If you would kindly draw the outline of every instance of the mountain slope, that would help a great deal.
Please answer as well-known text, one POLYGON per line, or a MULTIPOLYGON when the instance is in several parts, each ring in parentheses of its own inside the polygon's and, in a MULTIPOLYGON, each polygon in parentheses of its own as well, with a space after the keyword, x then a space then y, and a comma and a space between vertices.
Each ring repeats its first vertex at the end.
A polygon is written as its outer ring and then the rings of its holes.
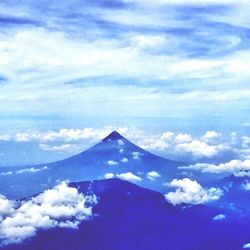
POLYGON ((0 193, 11 198, 18 198, 28 196, 54 186, 59 181, 65 180, 74 181, 101 179, 105 178, 106 173, 110 176, 117 177, 136 182, 145 187, 160 191, 164 190, 163 184, 167 181, 171 180, 175 177, 179 177, 180 173, 178 167, 180 163, 162 158, 148 152, 135 145, 122 136, 118 132, 114 131, 99 143, 87 150, 77 155, 71 157, 67 159, 48 164, 39 165, 37 166, 19 169, 2 169, 0 175, 0 193))
POLYGON ((114 179, 98 181, 73 183, 69 186, 78 188, 78 191, 84 194, 94 193, 98 198, 98 203, 92 208, 95 215, 91 220, 82 222, 79 229, 58 229, 42 230, 34 237, 19 245, 10 245, 4 249, 18 250, 45 249, 56 250, 105 249, 114 250, 118 249, 125 250, 163 249, 196 250, 204 249, 223 250, 230 250, 241 249, 244 244, 248 242, 250 225, 249 219, 236 218, 228 213, 225 220, 217 221, 213 220, 214 216, 224 211, 207 206, 202 205, 194 206, 173 206, 165 201, 163 196, 159 193, 145 189, 125 181, 114 179))

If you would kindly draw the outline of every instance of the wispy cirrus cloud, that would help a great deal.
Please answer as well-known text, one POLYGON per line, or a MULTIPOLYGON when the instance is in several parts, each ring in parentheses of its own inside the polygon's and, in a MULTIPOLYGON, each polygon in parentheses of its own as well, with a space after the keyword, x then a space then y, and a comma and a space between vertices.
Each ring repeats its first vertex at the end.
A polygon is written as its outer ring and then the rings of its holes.
MULTIPOLYGON (((0 102, 6 105, 0 105, 1 113, 18 116, 39 113, 43 116, 48 113, 52 116, 61 115, 62 107, 66 106, 65 115, 77 117, 103 112, 107 119, 115 113, 121 113, 128 116, 162 116, 168 118, 175 112, 191 117, 207 113, 210 118, 223 113, 222 107, 244 106, 241 95, 249 97, 248 84, 249 72, 247 66, 249 62, 249 32, 247 26, 249 4, 245 1, 191 1, 187 3, 182 1, 82 1, 72 0, 59 5, 56 1, 45 1, 43 5, 29 1, 12 4, 3 0, 0 5, 1 36, 0 51, 0 74, 3 79, 8 79, 7 84, 1 84, 1 94, 0 102), (105 91, 105 96, 96 93, 105 91), (79 106, 84 107, 79 113, 79 106)), ((236 118, 236 110, 231 109, 231 117, 236 118)))

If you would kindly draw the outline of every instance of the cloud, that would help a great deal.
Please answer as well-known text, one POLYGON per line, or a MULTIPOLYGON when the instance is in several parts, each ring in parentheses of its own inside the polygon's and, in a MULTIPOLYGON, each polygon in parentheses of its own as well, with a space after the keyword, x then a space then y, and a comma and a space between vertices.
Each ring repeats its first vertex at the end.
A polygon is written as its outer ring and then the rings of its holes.
POLYGON ((128 162, 128 159, 125 157, 121 159, 121 162, 126 163, 128 162))
POLYGON ((232 146, 231 137, 226 140, 220 136, 222 135, 215 131, 207 131, 204 135, 199 138, 195 138, 191 135, 186 133, 182 133, 176 134, 170 131, 168 131, 159 136, 153 135, 140 134, 140 136, 137 140, 137 144, 143 148, 158 153, 168 155, 172 158, 183 158, 186 160, 195 160, 203 158, 211 158, 216 157, 220 154, 227 152, 236 152, 235 145, 232 146))
POLYGON ((241 176, 248 175, 249 172, 250 174, 250 160, 233 160, 231 161, 226 163, 222 163, 217 165, 216 164, 204 163, 199 163, 187 166, 183 166, 178 168, 185 169, 190 169, 200 171, 204 173, 214 173, 218 174, 223 173, 231 173, 236 175, 234 176, 241 176))
MULTIPOLYGON (((29 1, 25 3, 16 3, 14 7, 7 1, 1 3, 1 24, 0 62, 1 70, 0 75, 9 80, 10 84, 1 85, 0 112, 9 115, 35 115, 39 113, 44 117, 48 114, 58 116, 66 120, 70 117, 76 119, 101 112, 106 117, 115 113, 133 116, 138 113, 142 117, 151 115, 167 118, 172 117, 176 124, 180 118, 185 121, 187 116, 195 119, 206 113, 206 121, 217 117, 231 106, 231 112, 226 117, 246 117, 247 113, 244 108, 247 97, 242 102, 242 95, 249 96, 246 84, 249 74, 249 39, 243 27, 249 27, 249 4, 245 1, 188 1, 148 1, 109 2, 105 1, 83 4, 74 0, 60 5, 55 0, 41 6, 29 1), (102 94, 105 90, 105 96, 96 92, 100 89, 100 83, 96 83, 95 79, 109 76, 101 84, 102 94), (75 79, 89 79, 83 83, 67 84, 75 79), (76 4, 78 8, 77 14, 70 12, 76 4), (64 111, 65 116, 61 116, 61 107, 66 107, 64 111), (116 79, 133 79, 130 81, 123 80, 121 84, 116 79), (109 88, 112 83, 117 89, 109 88), (178 118, 172 116, 179 113, 178 118)), ((69 135, 74 138, 84 135, 69 135)))
POLYGON ((214 201, 219 199, 223 194, 223 191, 217 188, 211 187, 213 188, 206 189, 201 186, 198 182, 190 180, 191 179, 186 178, 178 180, 177 178, 173 180, 168 184, 170 188, 171 187, 176 189, 175 192, 170 192, 166 194, 165 193, 165 198, 171 203, 174 205, 178 205, 183 203, 186 204, 201 204, 214 201))
POLYGON ((2 221, 0 221, 0 238, 4 244, 16 243, 20 243, 30 237, 35 236, 37 231, 41 229, 47 229, 57 227, 77 228, 80 223, 84 220, 87 220, 92 214, 92 207, 87 204, 93 205, 97 202, 94 196, 83 196, 83 194, 79 193, 77 189, 70 187, 64 182, 63 182, 50 190, 47 190, 40 194, 25 201, 20 201, 18 205, 11 201, 7 200, 5 197, 1 197, 0 218, 2 215, 2 221))
POLYGON ((250 243, 247 243, 243 245, 243 248, 246 249, 246 248, 250 248, 250 243))
POLYGON ((222 145, 215 146, 209 145, 204 142, 202 142, 198 140, 194 140, 189 143, 182 143, 177 145, 176 147, 177 151, 190 153, 191 154, 195 157, 199 158, 202 157, 206 157, 210 158, 218 154, 218 152, 228 149, 222 145))
POLYGON ((250 182, 247 182, 242 185, 242 186, 244 190, 250 191, 250 182))
POLYGON ((203 141, 208 142, 213 142, 221 136, 221 134, 215 131, 207 131, 203 137, 202 138, 203 141))
POLYGON ((4 216, 11 214, 14 210, 14 207, 16 203, 14 202, 16 201, 11 201, 9 200, 5 197, 1 195, 0 196, 0 224, 2 221, 4 216))
POLYGON ((142 155, 143 157, 143 154, 139 152, 132 152, 132 158, 135 160, 140 160, 141 158, 142 155))
POLYGON ((5 176, 12 175, 14 173, 11 171, 7 171, 9 172, 1 172, 0 175, 5 176))
POLYGON ((11 140, 11 136, 9 135, 0 135, 0 141, 10 141, 11 140))
POLYGON ((108 133, 112 132, 111 129, 106 128, 102 129, 87 128, 81 129, 72 129, 63 128, 65 129, 61 129, 58 131, 52 131, 47 133, 43 135, 41 139, 45 141, 56 141, 61 140, 70 141, 74 141, 90 139, 96 139, 94 140, 103 139, 108 133))
POLYGON ((120 164, 117 162, 112 160, 108 160, 107 164, 110 166, 114 166, 120 164))
POLYGON ((136 175, 131 172, 128 172, 124 173, 118 174, 116 175, 118 179, 119 177, 119 179, 128 181, 133 182, 138 182, 142 181, 142 178, 136 175))
POLYGON ((48 169, 48 167, 46 166, 39 168, 38 167, 34 167, 21 169, 15 171, 1 172, 0 175, 5 176, 11 175, 14 174, 18 174, 33 173, 40 172, 48 169))
POLYGON ((34 173, 43 171, 49 169, 47 168, 49 167, 45 166, 41 168, 35 168, 33 167, 29 168, 21 169, 15 172, 15 173, 19 174, 30 173, 34 173))
POLYGON ((118 139, 117 142, 119 146, 123 146, 124 145, 124 141, 122 139, 118 139))
POLYGON ((156 180, 156 179, 161 177, 161 175, 156 171, 151 171, 146 174, 146 175, 148 179, 153 181, 156 180))
POLYGON ((219 214, 215 216, 214 215, 213 220, 222 220, 226 218, 226 215, 222 214, 219 214))
POLYGON ((39 144, 39 148, 43 150, 44 151, 60 152, 69 151, 69 152, 78 150, 78 146, 75 144, 69 144, 55 145, 39 144))
POLYGON ((112 173, 106 173, 104 176, 105 179, 111 179, 115 177, 116 176, 112 173))

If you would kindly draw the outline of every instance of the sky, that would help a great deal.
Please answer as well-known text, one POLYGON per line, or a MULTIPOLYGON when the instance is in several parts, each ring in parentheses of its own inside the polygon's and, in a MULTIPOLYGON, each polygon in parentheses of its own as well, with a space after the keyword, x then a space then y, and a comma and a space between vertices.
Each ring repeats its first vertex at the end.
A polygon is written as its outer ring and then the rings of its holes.
POLYGON ((230 0, 143 0, 71 0, 67 1, 43 0, 1 0, 0 5, 0 125, 1 165, 32 163, 60 159, 85 149, 114 129, 119 129, 132 140, 145 148, 162 155, 175 158, 180 155, 192 162, 197 157, 197 153, 193 153, 193 148, 211 152, 205 146, 213 146, 202 140, 208 131, 220 134, 220 152, 224 152, 224 158, 232 159, 236 157, 242 160, 242 150, 249 150, 244 138, 248 138, 250 124, 249 113, 250 101, 249 72, 250 58, 250 2, 245 0, 234 1, 230 0), (144 144, 144 140, 161 140, 166 132, 174 133, 174 138, 183 133, 191 137, 192 149, 167 151, 165 146, 156 146, 151 143, 144 144), (52 133, 59 134, 64 130, 69 131, 84 131, 88 129, 94 133, 88 136, 69 140, 67 135, 49 143, 43 138, 52 133), (230 158, 224 149, 225 143, 230 149, 230 158))

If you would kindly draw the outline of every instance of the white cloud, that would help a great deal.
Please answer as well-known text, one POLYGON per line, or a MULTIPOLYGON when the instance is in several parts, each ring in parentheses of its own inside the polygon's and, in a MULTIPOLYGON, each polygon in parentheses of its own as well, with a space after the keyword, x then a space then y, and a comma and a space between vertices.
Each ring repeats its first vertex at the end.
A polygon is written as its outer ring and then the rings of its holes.
POLYGON ((165 195, 165 197, 168 201, 174 205, 183 204, 181 203, 190 204, 201 204, 213 201, 218 200, 223 194, 222 190, 213 187, 208 189, 203 188, 198 182, 190 180, 191 179, 185 178, 180 180, 176 179, 175 179, 168 184, 171 187, 176 189, 175 192, 170 192, 165 195))
POLYGON ((227 151, 236 151, 231 143, 231 136, 226 143, 222 140, 221 135, 215 131, 207 131, 203 137, 199 138, 193 138, 190 134, 184 133, 175 134, 175 133, 168 131, 159 136, 154 136, 141 133, 139 137, 134 138, 137 140, 137 144, 143 148, 148 150, 152 150, 155 152, 164 153, 171 156, 175 158, 182 157, 184 156, 192 160, 196 160, 203 157, 207 158, 211 158, 216 156, 220 153, 227 151))
POLYGON ((35 168, 33 167, 29 168, 21 169, 15 172, 18 174, 30 173, 34 173, 46 170, 49 168, 46 166, 45 166, 41 168, 35 168))
POLYGON ((128 159, 125 157, 121 159, 121 162, 126 163, 128 162, 128 159))
POLYGON ((1 172, 0 175, 5 176, 11 175, 15 173, 16 174, 32 173, 34 173, 46 170, 49 168, 46 166, 43 167, 39 168, 35 167, 37 168, 34 167, 21 169, 14 172, 12 171, 5 172, 1 172))
POLYGON ((126 172, 128 173, 123 173, 115 175, 119 178, 119 179, 133 182, 138 182, 142 181, 142 178, 136 175, 131 172, 126 172))
POLYGON ((250 191, 250 182, 247 182, 242 185, 245 190, 250 191))
POLYGON ((114 166, 120 164, 116 161, 110 160, 108 160, 107 164, 110 166, 114 166))
POLYGON ((246 249, 246 248, 250 248, 250 243, 247 243, 243 245, 243 248, 246 249))
POLYGON ((164 133, 163 133, 161 137, 161 139, 165 140, 166 141, 172 141, 174 139, 175 135, 173 132, 168 131, 164 133))
POLYGON ((26 142, 30 141, 31 138, 30 138, 29 134, 21 133, 17 133, 16 136, 16 141, 19 142, 26 142))
POLYGON ((218 154, 218 152, 228 149, 222 145, 215 146, 209 145, 204 142, 198 140, 194 140, 189 143, 185 143, 179 144, 176 146, 177 151, 190 153, 192 155, 199 158, 202 157, 206 157, 210 158, 218 154))
POLYGON ((64 128, 57 131, 53 131, 43 134, 41 139, 45 141, 54 141, 61 140, 70 141, 74 141, 90 139, 96 139, 94 140, 102 139, 110 133, 113 131, 109 128, 100 129, 88 128, 80 129, 64 128))
POLYGON ((201 139, 206 142, 214 142, 214 140, 218 139, 221 135, 221 134, 215 131, 207 131, 203 137, 201 139))
POLYGON ((5 176, 12 175, 14 173, 11 171, 7 171, 9 172, 1 172, 0 175, 5 176))
POLYGON ((219 214, 215 216, 214 215, 213 220, 222 220, 226 218, 226 215, 222 214, 219 214))
POLYGON ((112 173, 106 173, 104 176, 105 179, 111 179, 115 177, 116 176, 112 173))
POLYGON ((11 140, 11 136, 6 134, 7 135, 0 135, 0 141, 10 141, 11 140))
POLYGON ((153 181, 156 180, 156 179, 161 177, 161 175, 156 171, 153 171, 149 172, 146 174, 147 178, 153 181))
POLYGON ((28 200, 19 202, 19 205, 15 204, 11 201, 9 201, 4 197, 0 197, 1 201, 0 214, 2 213, 2 220, 0 223, 0 238, 4 244, 16 243, 20 243, 26 239, 35 235, 38 229, 47 229, 57 227, 77 228, 80 222, 89 218, 92 214, 92 206, 86 206, 87 202, 93 205, 96 201, 95 196, 83 196, 76 188, 68 187, 66 183, 63 182, 50 190, 47 190, 40 194, 28 200), (1 203, 3 199, 4 203, 1 203))
POLYGON ((140 160, 141 158, 142 155, 143 157, 143 154, 139 152, 132 152, 132 158, 136 160, 140 160))
POLYGON ((55 145, 39 144, 39 148, 43 150, 44 151, 51 151, 58 152, 69 151, 69 152, 78 150, 78 146, 75 144, 69 144, 55 145))
POLYGON ((175 141, 178 143, 185 143, 192 142, 193 140, 192 136, 189 134, 185 134, 181 133, 179 134, 175 137, 175 141))
POLYGON ((122 139, 118 139, 117 142, 119 146, 123 146, 124 145, 124 141, 122 139))
POLYGON ((15 201, 8 200, 7 198, 1 195, 0 196, 0 224, 3 219, 3 217, 10 214, 14 211, 15 201))
POLYGON ((250 170, 250 160, 233 160, 231 161, 226 163, 222 163, 217 165, 208 163, 199 163, 187 166, 183 166, 178 168, 186 169, 190 169, 200 171, 204 173, 215 173, 219 174, 220 173, 232 173, 236 175, 236 176, 240 176, 247 175, 250 170))

